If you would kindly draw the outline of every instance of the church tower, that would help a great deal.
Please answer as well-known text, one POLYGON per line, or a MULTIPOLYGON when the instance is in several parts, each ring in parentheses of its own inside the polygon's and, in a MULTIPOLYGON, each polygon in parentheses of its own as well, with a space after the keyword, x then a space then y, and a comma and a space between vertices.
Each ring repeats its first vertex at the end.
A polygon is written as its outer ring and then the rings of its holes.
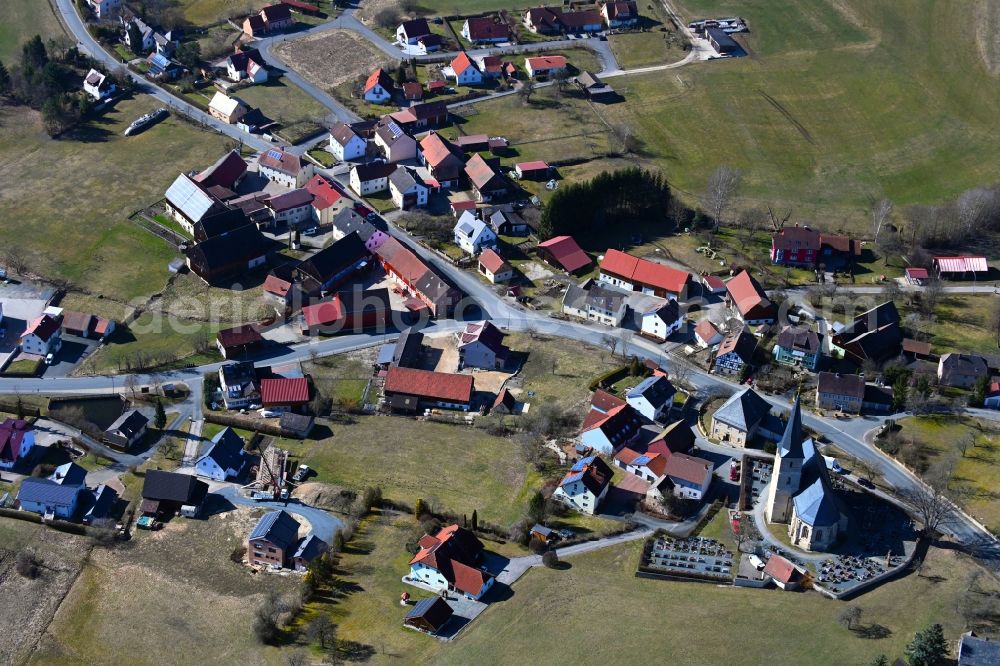
POLYGON ((771 482, 769 486, 767 504, 765 508, 765 515, 768 522, 777 522, 786 523, 790 521, 792 513, 792 497, 799 492, 805 455, 802 446, 804 439, 801 421, 800 399, 797 397, 781 440, 778 444, 775 456, 771 482))

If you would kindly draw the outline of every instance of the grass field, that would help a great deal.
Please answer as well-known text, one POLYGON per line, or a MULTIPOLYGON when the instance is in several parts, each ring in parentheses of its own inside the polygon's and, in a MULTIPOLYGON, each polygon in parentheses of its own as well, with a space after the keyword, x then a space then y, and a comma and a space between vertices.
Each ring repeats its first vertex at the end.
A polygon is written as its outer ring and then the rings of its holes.
MULTIPOLYGON (((381 486, 386 497, 412 505, 419 498, 437 504, 440 508, 468 514, 477 509, 481 521, 510 524, 524 512, 529 492, 537 488, 540 479, 521 459, 517 446, 509 440, 491 436, 479 430, 468 427, 385 416, 362 416, 350 425, 332 424, 330 435, 322 439, 303 442, 284 440, 278 445, 290 450, 318 473, 314 481, 360 490, 367 486, 381 486)), ((322 434, 318 427, 314 435, 322 434)))
POLYGON ((526 653, 538 664, 563 663, 575 656, 593 663, 640 663, 648 660, 650 645, 677 664, 867 664, 878 654, 886 654, 892 663, 916 631, 933 622, 941 622, 951 646, 964 628, 954 609, 967 589, 967 575, 978 566, 952 551, 932 550, 920 576, 913 573, 850 602, 864 610, 862 624, 880 623, 892 632, 887 639, 871 640, 854 635, 836 621, 845 604, 810 593, 790 594, 775 590, 757 590, 701 584, 643 580, 634 577, 641 542, 569 559, 569 570, 534 569, 513 586, 513 597, 482 616, 466 635, 438 657, 437 663, 458 664, 481 662, 500 664, 520 663, 526 653), (557 650, 539 651, 533 649, 555 635, 565 635, 566 627, 584 627, 557 650), (593 622, 613 608, 614 622, 593 622), (581 589, 600 590, 601 594, 580 594, 581 589), (620 640, 626 627, 629 640, 620 640))
POLYGON ((281 78, 275 79, 271 78, 264 84, 254 85, 240 90, 234 94, 251 106, 260 108, 265 115, 286 125, 308 120, 323 120, 328 112, 326 108, 297 86, 281 78))
POLYGON ((236 15, 244 16, 250 11, 255 11, 266 5, 271 4, 268 0, 179 0, 176 4, 181 8, 183 18, 196 26, 204 26, 214 24, 236 15))
POLYGON ((133 211, 158 200, 177 173, 213 163, 227 145, 219 135, 200 130, 173 116, 134 137, 122 137, 121 133, 134 118, 159 106, 152 98, 143 96, 118 103, 118 107, 65 138, 53 141, 42 132, 38 114, 22 107, 0 109, 0 153, 2 157, 0 207, 6 212, 0 222, 0 236, 17 239, 32 271, 50 279, 60 279, 107 299, 125 302, 161 291, 168 277, 167 263, 177 255, 165 242, 126 220, 133 211))
MULTIPOLYGON (((981 295, 966 295, 950 294, 942 299, 935 311, 935 318, 929 328, 930 341, 938 354, 949 351, 997 353, 997 332, 990 329, 990 318, 996 297, 991 293, 985 293, 981 295)), ((984 292, 991 292, 989 288, 984 288, 984 292)))
MULTIPOLYGON (((578 407, 590 397, 588 386, 591 380, 623 362, 619 358, 612 359, 609 351, 581 343, 566 345, 557 340, 540 336, 534 339, 525 334, 513 334, 506 337, 505 344, 515 351, 527 351, 529 356, 521 372, 524 392, 519 398, 523 401, 538 404, 552 401, 567 407, 578 407), (534 392, 534 396, 527 396, 528 391, 534 392)), ((584 412, 582 406, 580 411, 581 419, 584 412)))
POLYGON ((20 61, 21 47, 23 43, 37 33, 45 39, 64 34, 62 27, 49 3, 36 0, 5 0, 0 7, 0 53, 0 60, 9 68, 20 61))
POLYGON ((1000 530, 1000 493, 996 492, 1000 485, 1000 428, 991 422, 950 415, 936 416, 905 417, 898 422, 900 439, 905 443, 912 442, 916 445, 920 460, 920 468, 924 469, 953 455, 957 456, 951 486, 967 488, 972 494, 963 501, 966 509, 995 533, 1000 530), (967 450, 964 455, 959 455, 955 445, 970 434, 975 438, 975 445, 967 450))

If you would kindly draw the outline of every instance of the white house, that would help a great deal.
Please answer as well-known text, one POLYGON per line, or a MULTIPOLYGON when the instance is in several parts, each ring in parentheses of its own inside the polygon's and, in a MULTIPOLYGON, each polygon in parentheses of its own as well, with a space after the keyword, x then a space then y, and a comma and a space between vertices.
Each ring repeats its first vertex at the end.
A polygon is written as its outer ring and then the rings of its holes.
POLYGON ((701 500, 708 490, 712 479, 713 465, 710 461, 680 453, 675 453, 668 457, 664 473, 666 477, 672 482, 674 495, 684 499, 701 500))
POLYGON ((252 362, 237 362, 223 365, 218 371, 220 382, 220 389, 224 406, 228 409, 238 409, 247 407, 253 404, 260 405, 260 392, 258 378, 252 362))
POLYGON ((237 433, 227 426, 212 438, 212 445, 206 453, 195 462, 195 471, 197 475, 205 477, 218 481, 223 481, 240 476, 247 464, 247 458, 244 450, 245 442, 237 433))
POLYGON ((459 357, 459 369, 472 367, 490 370, 502 369, 506 364, 510 351, 503 343, 504 335, 498 328, 488 321, 468 323, 465 329, 462 333, 457 334, 457 346, 459 357))
POLYGON ((650 420, 656 422, 660 421, 669 413, 672 408, 674 397, 677 391, 666 376, 653 376, 645 379, 626 393, 626 402, 641 415, 650 420))
POLYGON ((707 348, 718 344, 722 341, 723 336, 712 322, 707 319, 703 319, 695 328, 695 337, 700 347, 707 348))
POLYGON ((621 326, 627 311, 627 300, 626 295, 616 291, 595 285, 588 289, 571 283, 563 297, 563 313, 571 316, 590 321, 594 321, 608 326, 617 327, 621 326))
POLYGON ((117 90, 117 86, 102 73, 92 68, 85 77, 83 88, 85 92, 98 101, 105 99, 110 96, 117 90))
POLYGON ((442 528, 434 535, 424 535, 418 540, 419 552, 409 561, 410 572, 407 578, 441 592, 449 590, 459 593, 469 599, 478 600, 492 587, 495 577, 481 566, 483 559, 484 546, 471 531, 453 524, 442 528))
POLYGON ((313 213, 313 196, 307 189, 297 188, 268 198, 264 203, 270 211, 276 226, 284 225, 293 228, 306 221, 312 219, 313 213))
POLYGON ((84 490, 84 486, 77 485, 73 486, 62 485, 45 478, 29 477, 23 480, 17 495, 21 509, 48 517, 69 520, 74 519, 79 503, 80 497, 84 490))
POLYGON ((394 87, 391 77, 382 69, 378 67, 369 77, 366 81, 363 91, 363 100, 373 103, 383 103, 391 100, 394 87))
POLYGON ((668 457, 658 452, 652 452, 640 453, 625 446, 614 456, 614 465, 650 483, 656 483, 662 479, 668 457))
POLYGON ((396 39, 399 44, 415 45, 421 37, 431 34, 429 26, 426 19, 422 18, 418 18, 407 21, 403 21, 397 28, 396 33, 396 39))
POLYGON ((367 140, 357 134, 351 126, 345 123, 339 123, 331 129, 330 144, 330 152, 341 162, 364 158, 367 148, 367 140))
POLYGON ((393 203, 401 210, 408 210, 414 207, 425 207, 428 200, 428 189, 412 170, 400 165, 389 177, 389 189, 393 203))
POLYGON ((485 249, 490 248, 495 248, 497 243, 497 236, 487 224, 473 215, 471 211, 465 211, 459 219, 454 228, 454 242, 465 252, 475 256, 485 249))
POLYGON ((35 434, 32 426, 26 420, 6 418, 0 425, 0 469, 12 469, 19 460, 28 456, 34 446, 35 434))
POLYGON ((606 496, 611 485, 612 470, 603 460, 595 456, 590 456, 577 461, 561 481, 559 485, 553 493, 552 497, 581 512, 592 515, 596 513, 600 504, 606 496))
POLYGON ((598 410, 592 408, 585 419, 582 428, 580 439, 581 444, 603 454, 611 454, 618 449, 631 443, 637 438, 641 431, 643 422, 639 414, 629 404, 621 404, 612 408, 606 413, 602 413, 598 410))
POLYGON ((549 76, 558 74, 566 71, 567 64, 566 57, 559 55, 554 55, 550 56, 539 56, 526 58, 525 63, 525 67, 529 77, 534 78, 541 76, 549 76))
POLYGON ((483 75, 477 64, 463 51, 451 61, 450 66, 456 80, 456 84, 470 86, 481 85, 483 82, 483 75))
POLYGON ((154 35, 155 31, 147 24, 137 17, 133 17, 130 21, 121 20, 125 29, 124 38, 124 42, 134 53, 139 55, 147 53, 153 49, 155 45, 154 35), (141 37, 141 42, 132 39, 130 28, 133 24, 141 37))
POLYGON ((350 173, 350 187, 358 194, 363 196, 387 190, 389 186, 388 181, 389 177, 396 169, 396 165, 384 163, 373 163, 353 166, 350 173))
POLYGON ((479 255, 478 262, 478 271, 492 283, 496 284, 506 282, 512 279, 514 275, 513 267, 500 256, 497 252, 492 249, 487 249, 479 255))
POLYGON ((62 345, 61 330, 62 315, 43 314, 30 321, 20 338, 20 346, 23 353, 32 354, 44 357, 50 353, 58 352, 62 345))
POLYGON ((258 157, 258 173, 276 183, 290 189, 303 187, 313 176, 315 169, 314 165, 304 160, 297 155, 282 149, 269 149, 258 157))
POLYGON ((675 299, 668 299, 666 303, 654 307, 643 313, 642 317, 640 333, 644 336, 659 342, 664 342, 672 335, 681 330, 684 322, 680 307, 675 299))
POLYGON ((255 84, 265 83, 268 79, 268 73, 263 59, 257 49, 249 49, 244 51, 240 51, 229 56, 226 61, 227 78, 234 82, 245 81, 255 84))
POLYGON ((93 12, 96 18, 103 20, 115 15, 120 12, 122 4, 121 0, 87 0, 87 3, 93 12))

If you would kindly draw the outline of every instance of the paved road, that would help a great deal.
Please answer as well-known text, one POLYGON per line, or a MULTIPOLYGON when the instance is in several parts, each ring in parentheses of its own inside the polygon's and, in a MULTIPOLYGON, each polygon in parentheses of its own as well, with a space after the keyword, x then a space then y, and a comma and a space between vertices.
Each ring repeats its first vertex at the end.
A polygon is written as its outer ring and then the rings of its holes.
MULTIPOLYGON (((128 70, 128 74, 137 84, 138 90, 147 93, 175 111, 182 113, 219 132, 239 141, 257 150, 265 150, 271 145, 261 138, 241 132, 234 126, 220 121, 190 104, 181 100, 137 73, 128 70)), ((110 54, 91 36, 79 14, 73 0, 54 0, 58 10, 68 28, 77 41, 81 50, 100 62, 110 71, 124 66, 119 60, 110 54)))
POLYGON ((320 509, 294 501, 285 502, 277 501, 255 501, 240 495, 236 487, 232 485, 226 485, 212 489, 212 494, 220 496, 237 506, 260 507, 270 509, 281 509, 301 517, 308 521, 314 534, 329 544, 333 540, 334 533, 344 525, 341 521, 324 510, 320 509))
MULTIPOLYGON (((648 528, 641 528, 634 531, 606 538, 556 549, 556 553, 561 559, 602 549, 645 538, 654 532, 648 528)), ((541 555, 530 555, 511 559, 497 577, 498 582, 509 585, 516 581, 530 568, 543 566, 541 555)))

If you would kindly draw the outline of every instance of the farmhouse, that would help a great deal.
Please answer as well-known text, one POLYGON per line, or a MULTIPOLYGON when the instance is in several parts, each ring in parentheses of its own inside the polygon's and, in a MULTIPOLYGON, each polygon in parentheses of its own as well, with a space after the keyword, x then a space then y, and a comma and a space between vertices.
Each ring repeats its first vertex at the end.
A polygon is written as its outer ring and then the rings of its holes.
POLYGON ((425 535, 418 540, 419 550, 409 563, 410 571, 409 578, 441 591, 449 590, 461 594, 470 599, 479 600, 492 586, 495 578, 481 567, 484 549, 483 545, 471 531, 453 524, 442 528, 434 535, 425 535))
POLYGON ((656 305, 646 311, 642 315, 640 334, 657 342, 664 342, 672 335, 680 331, 684 326, 684 319, 677 301, 673 299, 669 299, 661 305, 656 305))
POLYGON ((266 264, 269 244, 255 224, 248 224, 242 227, 195 244, 187 252, 187 262, 189 269, 210 285, 241 276, 266 264))
POLYGON ((673 406, 673 400, 677 391, 666 377, 653 375, 645 379, 626 393, 626 402, 644 417, 654 422, 661 421, 669 414, 673 406))
POLYGON ((950 387, 967 389, 971 389, 980 378, 988 376, 988 363, 984 357, 972 354, 952 353, 946 353, 940 357, 937 372, 939 384, 950 387))
POLYGON ((493 284, 503 283, 512 279, 514 274, 512 266, 507 262, 493 249, 487 249, 480 254, 478 261, 478 271, 489 280, 493 284))
POLYGON ((611 485, 613 471, 600 457, 590 456, 577 461, 561 481, 559 485, 553 493, 552 497, 577 510, 590 515, 596 514, 599 506, 606 496, 611 485))
POLYGON ((720 441, 743 447, 754 438, 761 426, 765 424, 770 414, 771 405, 752 389, 748 387, 731 396, 712 416, 712 427, 711 436, 720 441))
POLYGON ((210 449, 195 462, 195 473, 199 476, 206 477, 216 481, 224 481, 241 477, 249 462, 248 458, 244 450, 245 442, 232 428, 226 427, 212 438, 210 449))
POLYGON ((452 60, 449 66, 458 85, 474 86, 483 84, 483 75, 477 64, 470 58, 466 52, 462 51, 452 60))
POLYGON ((228 96, 221 91, 217 91, 211 100, 208 107, 210 115, 220 120, 229 124, 234 124, 238 121, 249 111, 249 107, 237 97, 232 97, 228 96))
POLYGON ((303 333, 311 335, 317 334, 326 335, 344 332, 358 333, 373 328, 384 331, 388 315, 392 312, 387 289, 370 289, 363 292, 346 291, 335 294, 332 299, 307 306, 302 308, 303 322, 303 333))
POLYGON ((563 313, 574 317, 597 322, 610 326, 617 327, 621 326, 627 311, 627 298, 623 293, 596 285, 580 286, 573 284, 569 284, 563 297, 562 306, 563 313))
POLYGON ((450 313, 461 298, 461 293, 449 285, 424 263, 408 248, 399 241, 389 237, 376 250, 381 265, 387 274, 395 281, 416 297, 407 302, 406 307, 412 310, 419 310, 426 307, 434 317, 443 317, 450 313))
POLYGON ((265 62, 258 49, 249 49, 241 50, 238 45, 236 52, 228 57, 225 62, 226 74, 227 78, 234 82, 246 81, 253 84, 265 83, 268 79, 268 73, 265 62))
POLYGON ((420 160, 430 171, 431 176, 443 187, 447 188, 457 183, 464 169, 464 163, 461 150, 435 132, 430 132, 420 142, 420 160))
POLYGON ((846 236, 821 233, 808 227, 796 225, 792 227, 785 227, 773 235, 770 254, 771 260, 774 264, 813 267, 821 263, 829 268, 850 263, 861 251, 860 244, 846 236))
POLYGON ((72 520, 75 516, 80 503, 81 496, 85 489, 82 485, 63 485, 45 478, 27 477, 22 482, 17 494, 17 499, 22 510, 39 514, 48 519, 55 518, 65 520, 72 520))
POLYGON ((415 207, 424 207, 427 203, 429 190, 413 169, 402 166, 398 166, 394 172, 389 176, 389 189, 393 203, 401 210, 408 210, 415 207))
POLYGON ((643 422, 638 412, 628 404, 620 404, 605 413, 592 408, 585 418, 581 427, 580 441, 585 446, 604 454, 610 454, 619 448, 627 445, 636 439, 640 432, 643 422))
POLYGON ((703 319, 695 328, 695 338, 701 348, 706 348, 711 347, 721 342, 723 337, 714 324, 708 319, 703 319))
POLYGON ((633 0, 607 0, 601 5, 600 12, 607 26, 612 29, 630 27, 636 26, 639 23, 640 17, 637 7, 637 3, 633 0))
POLYGON ((526 27, 533 32, 540 34, 581 33, 600 31, 603 27, 603 18, 601 12, 593 9, 578 11, 565 11, 557 7, 537 7, 526 10, 523 21, 526 27))
POLYGON ((106 429, 103 434, 103 441, 113 448, 122 451, 127 451, 140 441, 145 434, 150 420, 137 410, 133 409, 125 412, 106 429))
POLYGON ((504 335, 498 328, 488 321, 468 323, 464 331, 457 335, 457 346, 459 358, 459 369, 468 368, 477 368, 491 370, 500 370, 504 368, 510 355, 510 349, 503 344, 504 335))
POLYGON ((395 164, 379 162, 355 165, 350 170, 350 185, 352 190, 361 196, 365 196, 387 190, 389 177, 397 168, 395 164))
POLYGON ((223 212, 225 208, 217 199, 209 194, 201 183, 186 174, 180 174, 165 192, 165 209, 189 234, 194 235, 194 225, 206 217, 223 212))
POLYGON ((463 24, 461 32, 462 36, 471 43, 475 44, 486 43, 497 43, 510 41, 510 29, 500 16, 489 16, 487 17, 476 17, 467 19, 463 24))
POLYGON ((831 351, 835 356, 848 359, 860 365, 867 361, 880 362, 899 354, 903 337, 900 325, 900 317, 893 301, 887 301, 856 316, 852 323, 835 332, 831 339, 831 351))
POLYGON ((413 45, 421 38, 432 33, 425 18, 417 18, 410 20, 404 21, 397 27, 396 34, 396 39, 399 44, 406 44, 413 45))
POLYGON ((363 90, 363 99, 368 102, 380 104, 387 102, 392 98, 394 87, 391 77, 381 68, 377 68, 369 76, 364 85, 363 90))
POLYGON ((574 273, 590 266, 591 260, 571 236, 557 236, 538 244, 537 251, 542 258, 549 263, 562 269, 569 273, 574 273))
POLYGON ((365 157, 367 146, 367 140, 357 133, 353 127, 345 123, 339 123, 331 129, 329 149, 336 159, 342 162, 356 160, 365 157))
POLYGON ((271 214, 274 225, 280 228, 284 226, 290 229, 297 229, 301 223, 312 220, 313 210, 313 195, 307 190, 303 188, 297 188, 290 191, 268 197, 264 202, 271 214))
POLYGON ((257 37, 289 28, 293 26, 295 22, 288 5, 283 3, 265 6, 256 14, 252 14, 243 21, 243 32, 251 37, 257 37))
POLYGON ((158 470, 146 470, 141 494, 143 499, 138 510, 144 515, 163 517, 173 516, 178 512, 187 517, 196 517, 208 493, 208 484, 190 475, 158 470))
POLYGON ((26 459, 33 447, 35 439, 35 435, 32 425, 24 420, 7 418, 0 425, 0 469, 10 470, 22 459, 26 459))
POLYGON ((268 150, 261 155, 258 161, 258 172, 271 181, 290 189, 302 187, 313 176, 314 168, 312 164, 305 161, 297 155, 283 149, 278 148, 268 150))
POLYGON ((779 333, 772 352, 776 362, 783 365, 799 368, 803 368, 814 371, 817 367, 821 352, 819 338, 816 332, 804 326, 786 326, 779 333))
POLYGON ((19 345, 23 353, 45 357, 49 354, 58 352, 62 345, 62 315, 44 313, 31 320, 19 338, 19 345))
POLYGON ((659 453, 641 453, 625 446, 616 454, 613 461, 614 465, 650 483, 654 483, 663 476, 668 457, 659 453))
POLYGON ((771 324, 776 321, 777 313, 777 308, 767 297, 762 287, 747 271, 743 270, 726 283, 727 293, 726 302, 728 307, 734 310, 734 314, 747 325, 771 324))
POLYGON ((468 411, 472 400, 473 380, 472 375, 451 374, 401 367, 391 367, 386 376, 383 390, 386 403, 391 411, 415 412, 423 408, 438 408, 468 411))
POLYGON ((698 501, 702 499, 707 492, 712 479, 713 465, 710 461, 681 453, 677 453, 667 458, 664 470, 664 476, 672 482, 674 495, 683 499, 688 499, 698 501))
POLYGON ((247 546, 247 556, 250 565, 281 568, 285 567, 294 552, 295 547, 299 541, 298 537, 299 523, 287 512, 281 510, 265 513, 258 521, 248 537, 247 546))
POLYGON ((416 104, 396 112, 389 114, 389 117, 406 129, 411 132, 430 127, 443 125, 447 123, 449 115, 447 104, 443 102, 425 102, 427 103, 416 104))
POLYGON ((197 243, 219 235, 232 231, 251 222, 241 208, 234 209, 212 210, 191 225, 191 233, 197 243))
POLYGON ((567 61, 565 57, 560 55, 553 55, 551 56, 538 56, 526 58, 525 63, 525 67, 529 77, 534 78, 542 76, 552 76, 566 72, 567 61))
POLYGON ((614 249, 609 249, 600 264, 599 281, 631 291, 637 291, 645 294, 668 298, 685 298, 690 280, 690 273, 669 267, 659 263, 636 257, 614 249))
POLYGON ((507 193, 509 189, 508 181, 499 173, 499 159, 486 160, 479 154, 475 154, 466 164, 464 169, 477 200, 487 202, 497 197, 501 197, 507 193))
POLYGON ((732 332, 723 339, 718 348, 714 364, 715 371, 722 374, 739 374, 746 368, 753 367, 753 355, 757 347, 757 339, 742 327, 736 331, 732 332))

